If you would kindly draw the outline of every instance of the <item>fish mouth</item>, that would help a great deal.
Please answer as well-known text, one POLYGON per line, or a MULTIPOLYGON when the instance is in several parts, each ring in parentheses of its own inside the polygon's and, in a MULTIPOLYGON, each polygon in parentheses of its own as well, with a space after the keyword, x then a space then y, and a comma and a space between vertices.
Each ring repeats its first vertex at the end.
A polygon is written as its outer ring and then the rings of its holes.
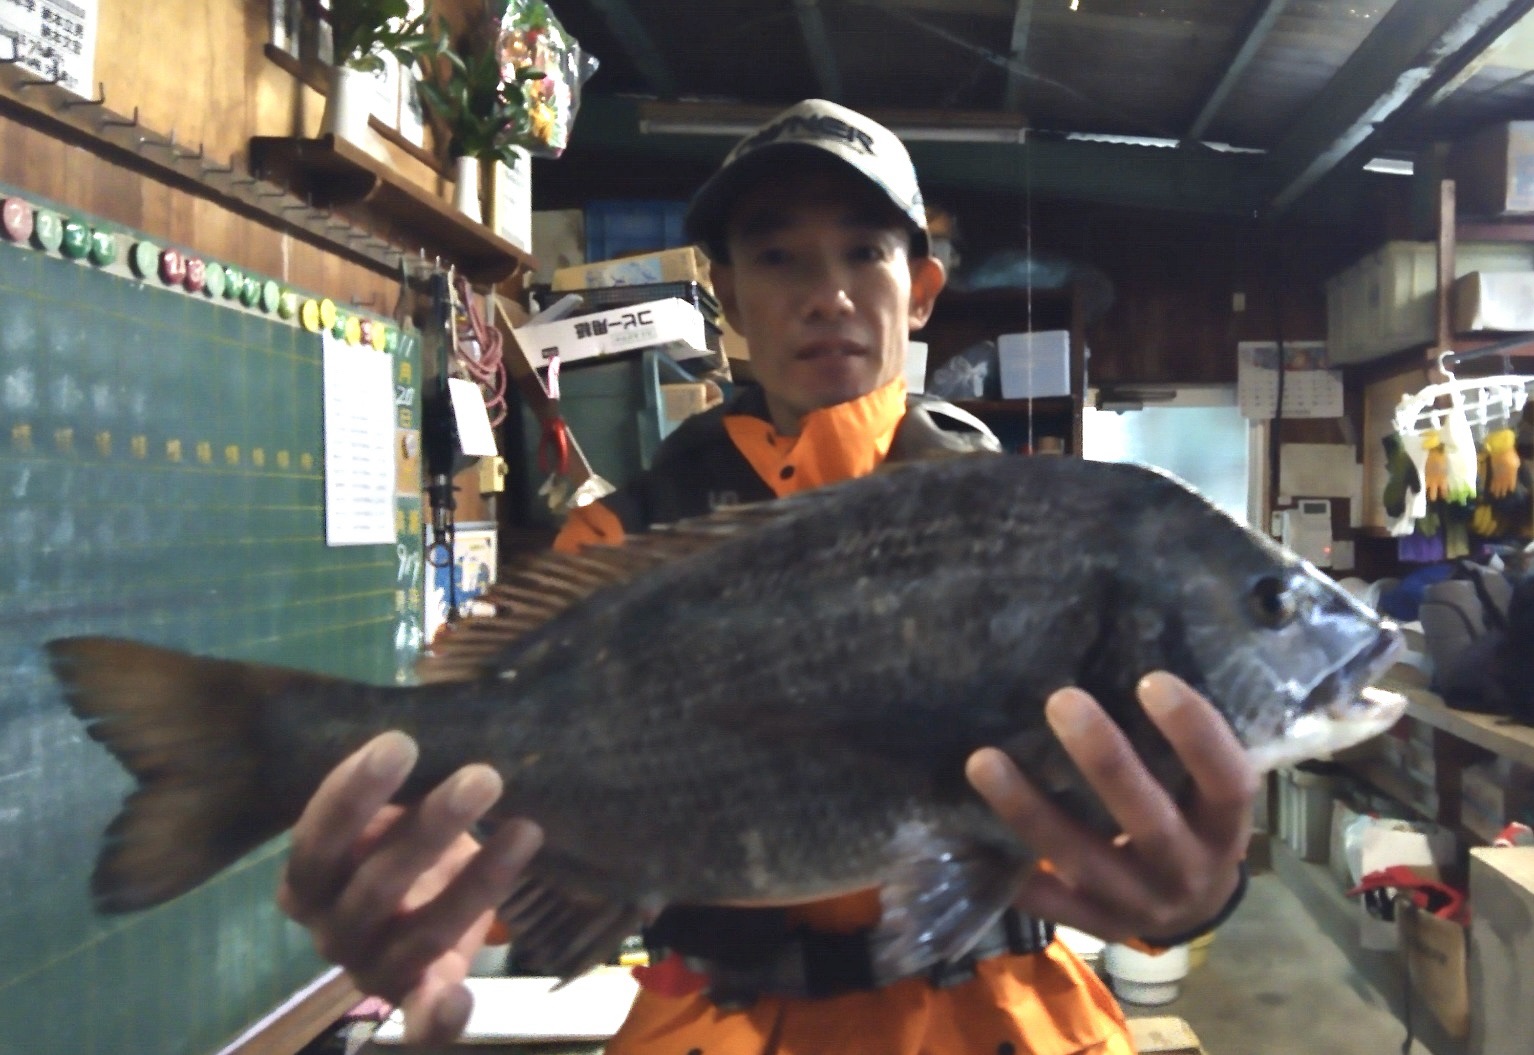
POLYGON ((1294 716, 1281 735, 1269 742, 1249 748, 1247 753, 1259 773, 1341 751, 1385 732, 1400 719, 1408 702, 1403 695, 1371 685, 1393 665, 1404 646, 1404 638, 1394 623, 1382 622, 1378 633, 1320 679, 1294 711, 1294 716))

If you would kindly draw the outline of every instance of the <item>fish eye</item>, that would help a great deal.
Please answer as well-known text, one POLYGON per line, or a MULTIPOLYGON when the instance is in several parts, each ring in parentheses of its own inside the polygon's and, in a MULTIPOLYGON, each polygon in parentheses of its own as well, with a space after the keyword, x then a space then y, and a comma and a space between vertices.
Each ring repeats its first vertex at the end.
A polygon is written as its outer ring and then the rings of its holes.
POLYGON ((1294 606, 1284 581, 1276 576, 1263 576, 1254 582, 1249 593, 1249 601, 1254 614, 1261 625, 1275 629, 1287 623, 1294 615, 1294 606))

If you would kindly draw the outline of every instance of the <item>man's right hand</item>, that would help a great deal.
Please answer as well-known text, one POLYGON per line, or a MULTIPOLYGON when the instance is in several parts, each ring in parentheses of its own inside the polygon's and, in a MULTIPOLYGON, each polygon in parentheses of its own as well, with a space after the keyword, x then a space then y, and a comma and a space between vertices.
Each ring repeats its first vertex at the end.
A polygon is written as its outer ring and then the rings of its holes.
POLYGON ((403 733, 389 732, 376 738, 333 769, 315 793, 293 830, 291 855, 277 897, 281 909, 309 930, 321 955, 346 969, 359 988, 403 1007, 408 1041, 444 1043, 458 1036, 466 1025, 473 1002, 463 982, 497 907, 509 897, 522 870, 541 844, 541 831, 530 822, 507 821, 482 845, 469 832, 501 796, 502 781, 491 767, 471 764, 455 773, 414 806, 403 808, 389 804, 417 761, 417 744, 403 733))

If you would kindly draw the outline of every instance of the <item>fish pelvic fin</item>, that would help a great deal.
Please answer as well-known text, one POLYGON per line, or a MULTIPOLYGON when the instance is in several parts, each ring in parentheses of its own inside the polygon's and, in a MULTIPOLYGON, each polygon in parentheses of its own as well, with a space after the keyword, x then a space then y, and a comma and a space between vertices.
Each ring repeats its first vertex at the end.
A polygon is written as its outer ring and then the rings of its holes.
POLYGON ((511 935, 517 968, 560 979, 560 987, 599 964, 613 959, 626 938, 640 932, 642 913, 632 904, 621 904, 552 885, 536 875, 527 874, 498 913, 511 935))
POLYGON ((901 827, 889 850, 894 867, 881 890, 882 917, 869 938, 874 977, 885 984, 963 957, 1013 901, 1034 859, 1018 844, 947 834, 928 824, 913 821, 901 827))
POLYGON ((54 640, 45 645, 53 670, 73 711, 139 782, 108 829, 91 881, 97 909, 108 914, 148 909, 187 892, 296 822, 304 796, 272 794, 265 773, 260 723, 265 700, 306 682, 335 683, 321 676, 238 662, 205 658, 125 640, 85 637, 54 640))

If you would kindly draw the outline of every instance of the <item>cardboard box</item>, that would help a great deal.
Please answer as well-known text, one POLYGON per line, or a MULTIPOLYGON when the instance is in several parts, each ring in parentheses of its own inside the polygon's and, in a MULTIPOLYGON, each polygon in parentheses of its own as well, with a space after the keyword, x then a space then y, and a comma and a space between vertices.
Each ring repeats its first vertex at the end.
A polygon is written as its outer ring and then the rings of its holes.
POLYGON ((700 413, 722 402, 723 396, 719 386, 709 381, 669 383, 660 385, 665 417, 672 423, 679 422, 695 414, 700 413))
POLYGON ((1534 121, 1510 121, 1489 126, 1452 145, 1446 165, 1447 175, 1456 181, 1456 207, 1463 216, 1498 216, 1534 213, 1534 121))
POLYGON ((1202 1055, 1204 1050, 1199 1039, 1185 1020, 1172 1016, 1156 1016, 1140 1018, 1132 1017, 1127 1020, 1135 1051, 1145 1055, 1202 1055))
POLYGON ((1534 1032, 1534 1002, 1527 998, 1529 979, 1534 977, 1534 848, 1476 848, 1470 852, 1470 896, 1471 918, 1468 979, 1470 1032, 1468 1055, 1527 1055, 1534 1032))
POLYGON ((542 368, 557 355, 565 364, 610 356, 651 347, 664 346, 673 359, 684 360, 713 354, 707 350, 704 318, 694 306, 680 299, 670 298, 552 322, 528 325, 514 329, 513 334, 525 358, 534 369, 542 368))
POLYGON ((1404 897, 1397 900, 1397 915, 1412 988, 1452 1039, 1462 1039, 1469 1034, 1469 1000, 1467 930, 1461 923, 1441 918, 1418 908, 1404 897))
POLYGON ((499 161, 487 161, 483 163, 482 186, 485 190, 485 222, 496 234, 524 251, 531 253, 533 244, 532 215, 532 159, 527 150, 515 148, 516 159, 515 165, 507 165, 499 161))
MULTIPOLYGON (((1457 843, 1452 832, 1432 824, 1399 822, 1382 819, 1365 828, 1361 842, 1361 877, 1397 865, 1403 865, 1428 878, 1441 879, 1445 868, 1453 865, 1457 851, 1457 843)), ((1370 915, 1361 896, 1358 900, 1360 917, 1359 941, 1362 948, 1386 951, 1397 949, 1400 944, 1400 932, 1396 923, 1384 921, 1370 915)))
POLYGON ((1001 396, 1006 399, 1039 398, 1066 396, 1071 393, 1070 372, 1070 333, 1064 329, 1026 333, 1001 334, 997 340, 1001 396))
POLYGON ((695 247, 685 247, 661 252, 613 260, 594 262, 558 270, 554 273, 551 286, 556 291, 669 282, 697 281, 712 293, 707 257, 695 247))
POLYGON ((1456 332, 1485 331, 1505 331, 1518 332, 1534 330, 1534 272, 1489 272, 1475 271, 1456 280, 1453 293, 1453 324, 1456 332))
POLYGON ((531 212, 532 255, 539 261, 539 267, 533 278, 533 283, 550 284, 556 272, 578 266, 585 262, 584 211, 579 209, 543 210, 531 212))

